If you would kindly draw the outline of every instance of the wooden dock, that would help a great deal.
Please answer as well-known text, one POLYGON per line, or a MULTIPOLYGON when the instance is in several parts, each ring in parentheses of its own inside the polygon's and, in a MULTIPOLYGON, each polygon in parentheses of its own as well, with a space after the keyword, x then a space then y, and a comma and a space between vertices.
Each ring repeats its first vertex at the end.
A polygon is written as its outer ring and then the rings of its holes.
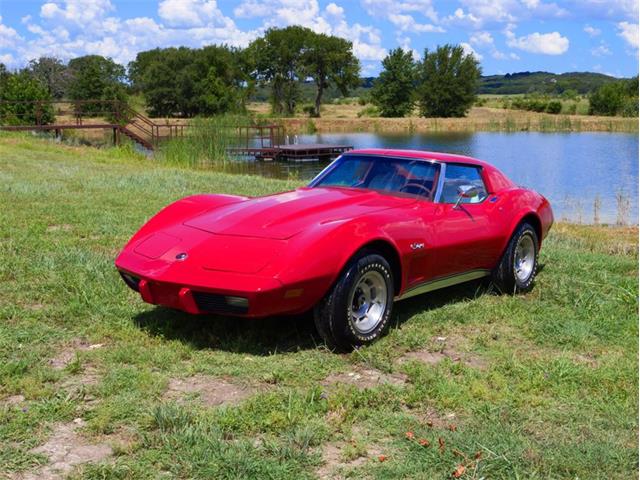
POLYGON ((353 149, 353 146, 345 145, 321 144, 289 144, 285 145, 277 145, 266 147, 252 147, 248 146, 244 147, 234 147, 227 150, 230 155, 239 156, 251 156, 258 160, 287 160, 291 161, 318 160, 330 160, 335 158, 345 152, 353 149))
POLYGON ((227 153, 232 156, 253 157, 257 160, 286 160, 293 161, 316 160, 330 160, 347 151, 352 150, 354 146, 346 145, 322 144, 315 143, 309 144, 289 143, 289 137, 284 135, 284 131, 281 125, 272 124, 270 125, 259 125, 241 126, 237 128, 236 137, 236 145, 227 149, 227 153))

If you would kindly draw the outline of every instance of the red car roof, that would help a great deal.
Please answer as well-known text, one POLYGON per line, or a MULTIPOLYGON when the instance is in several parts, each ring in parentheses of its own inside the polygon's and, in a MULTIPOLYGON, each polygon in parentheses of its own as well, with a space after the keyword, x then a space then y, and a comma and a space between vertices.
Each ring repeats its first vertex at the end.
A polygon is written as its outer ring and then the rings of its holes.
POLYGON ((357 149, 347 152, 347 154, 362 154, 388 156, 396 156, 429 160, 433 160, 445 162, 450 162, 470 164, 486 167, 490 167, 492 166, 481 160, 466 156, 460 155, 435 152, 413 150, 395 149, 357 149))

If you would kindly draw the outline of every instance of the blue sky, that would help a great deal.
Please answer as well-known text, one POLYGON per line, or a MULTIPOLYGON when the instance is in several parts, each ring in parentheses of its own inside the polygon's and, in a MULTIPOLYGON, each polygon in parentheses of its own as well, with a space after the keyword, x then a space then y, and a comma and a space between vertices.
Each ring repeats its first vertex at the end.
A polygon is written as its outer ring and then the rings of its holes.
POLYGON ((542 70, 560 73, 570 71, 596 71, 617 76, 630 76, 638 74, 638 0, 331 0, 56 0, 0 0, 0 61, 12 68, 22 67, 29 59, 47 55, 66 59, 87 54, 102 54, 124 64, 133 59, 138 51, 159 47, 184 45, 195 47, 215 43, 245 46, 270 26, 304 25, 317 31, 336 35, 352 40, 356 54, 362 62, 364 75, 377 75, 381 60, 389 50, 399 46, 412 50, 417 59, 427 48, 446 43, 459 43, 479 58, 485 74, 542 70))

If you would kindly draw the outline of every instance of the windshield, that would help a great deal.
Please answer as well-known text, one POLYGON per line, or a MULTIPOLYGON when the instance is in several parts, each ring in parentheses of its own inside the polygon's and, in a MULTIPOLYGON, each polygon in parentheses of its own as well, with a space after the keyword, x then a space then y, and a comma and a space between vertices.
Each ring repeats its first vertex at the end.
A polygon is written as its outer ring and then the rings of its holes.
POLYGON ((381 156, 355 155, 346 155, 339 158, 328 171, 312 182, 310 186, 317 187, 336 186, 354 188, 359 188, 416 195, 432 200, 435 193, 439 171, 439 164, 419 159, 406 159, 381 156))

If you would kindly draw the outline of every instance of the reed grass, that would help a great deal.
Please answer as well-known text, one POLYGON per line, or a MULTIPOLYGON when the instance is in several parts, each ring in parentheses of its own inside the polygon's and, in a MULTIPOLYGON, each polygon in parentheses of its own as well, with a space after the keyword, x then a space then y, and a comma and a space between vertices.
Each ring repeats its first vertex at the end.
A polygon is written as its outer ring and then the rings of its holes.
POLYGON ((254 120, 246 115, 225 115, 207 118, 196 118, 191 121, 183 137, 173 139, 162 143, 157 155, 160 160, 168 165, 197 168, 204 168, 227 163, 229 159, 227 149, 239 145, 238 127, 243 126, 254 125, 254 120))

